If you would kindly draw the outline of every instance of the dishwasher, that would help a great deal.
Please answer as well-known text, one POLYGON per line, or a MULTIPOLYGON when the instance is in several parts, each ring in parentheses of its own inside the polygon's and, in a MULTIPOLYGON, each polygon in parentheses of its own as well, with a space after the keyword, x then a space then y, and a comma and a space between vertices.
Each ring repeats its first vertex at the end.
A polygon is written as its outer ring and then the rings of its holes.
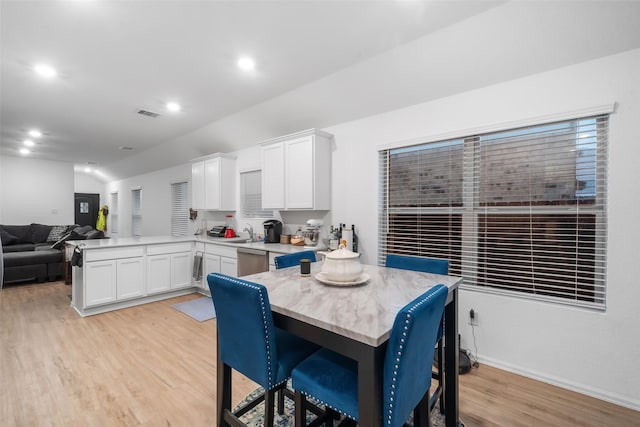
POLYGON ((237 248, 237 267, 238 277, 240 277, 256 273, 268 271, 269 270, 268 261, 268 251, 245 248, 237 248))

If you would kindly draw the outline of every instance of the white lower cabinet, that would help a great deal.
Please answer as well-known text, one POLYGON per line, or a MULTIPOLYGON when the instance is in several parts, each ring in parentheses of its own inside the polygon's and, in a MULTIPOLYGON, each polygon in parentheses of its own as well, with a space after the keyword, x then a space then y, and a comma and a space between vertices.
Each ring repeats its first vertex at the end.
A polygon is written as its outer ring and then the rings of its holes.
POLYGON ((192 256, 191 243, 181 243, 177 244, 148 245, 147 252, 147 294, 155 294, 168 291, 192 286, 192 256))
POLYGON ((84 263, 84 271, 85 279, 84 306, 87 307, 99 305, 116 301, 116 260, 88 262, 84 263))
POLYGON ((221 257, 218 255, 206 253, 204 257, 204 264, 202 282, 202 288, 205 290, 209 290, 207 279, 207 275, 210 273, 219 272, 221 271, 220 265, 220 261, 221 257))
POLYGON ((232 276, 237 277, 237 256, 236 249, 234 248, 212 244, 206 244, 205 251, 205 268, 203 278, 204 285, 208 290, 208 286, 206 282, 206 275, 212 272, 217 272, 232 276))
POLYGON ((233 258, 221 257, 220 273, 235 277, 237 277, 237 258, 233 258))
POLYGON ((87 251, 84 258, 84 281, 85 286, 84 297, 84 307, 91 307, 144 296, 146 291, 144 260, 144 252, 142 248, 124 247, 126 248, 115 248, 87 251))
POLYGON ((170 257, 167 253, 162 255, 155 255, 147 256, 147 294, 154 294, 169 291, 171 287, 171 262, 170 257))
POLYGON ((172 254, 170 257, 171 261, 171 289, 177 289, 191 286, 191 281, 192 257, 191 252, 185 252, 172 254))
POLYGON ((144 261, 142 257, 136 257, 138 258, 117 259, 117 271, 116 278, 117 282, 116 286, 117 290, 117 301, 133 298, 141 297, 146 294, 144 261))

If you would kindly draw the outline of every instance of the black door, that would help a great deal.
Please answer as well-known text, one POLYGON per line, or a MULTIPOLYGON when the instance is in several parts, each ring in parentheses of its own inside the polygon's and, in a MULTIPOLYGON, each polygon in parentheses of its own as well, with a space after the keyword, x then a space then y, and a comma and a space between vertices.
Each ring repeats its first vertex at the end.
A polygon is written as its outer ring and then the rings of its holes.
POLYGON ((75 216, 74 223, 82 226, 86 226, 88 225, 95 229, 99 208, 100 198, 99 194, 75 193, 75 199, 74 208, 75 216))

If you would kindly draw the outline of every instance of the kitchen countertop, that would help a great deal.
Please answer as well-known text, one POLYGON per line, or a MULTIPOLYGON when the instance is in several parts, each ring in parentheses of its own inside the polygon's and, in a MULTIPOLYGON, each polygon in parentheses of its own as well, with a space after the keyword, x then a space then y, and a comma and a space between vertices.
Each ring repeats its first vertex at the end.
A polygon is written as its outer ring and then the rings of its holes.
POLYGON ((313 250, 317 251, 327 249, 324 245, 320 244, 316 246, 297 246, 289 244, 254 242, 238 243, 238 237, 231 241, 227 239, 197 235, 195 236, 182 236, 178 237, 170 236, 149 236, 83 240, 67 241, 66 244, 79 245, 84 249, 90 249, 111 248, 132 246, 145 245, 177 243, 188 242, 201 242, 219 245, 229 247, 253 249, 285 254, 298 252, 306 250, 313 250))

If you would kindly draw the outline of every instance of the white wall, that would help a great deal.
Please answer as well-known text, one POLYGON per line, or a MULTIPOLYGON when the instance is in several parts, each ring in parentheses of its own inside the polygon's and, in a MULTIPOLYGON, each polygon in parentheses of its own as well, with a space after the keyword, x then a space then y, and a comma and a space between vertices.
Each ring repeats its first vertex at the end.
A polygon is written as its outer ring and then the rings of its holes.
POLYGON ((640 354, 638 303, 640 295, 634 268, 637 263, 636 242, 640 241, 640 223, 637 219, 640 206, 640 193, 637 189, 640 130, 637 124, 640 113, 640 49, 512 81, 324 129, 335 135, 335 150, 333 154, 333 216, 358 225, 364 262, 375 263, 377 254, 377 212, 378 166, 377 153, 379 146, 403 140, 428 139, 447 134, 467 135, 469 129, 492 126, 616 102, 617 108, 610 121, 609 176, 609 212, 607 286, 607 310, 603 312, 571 308, 565 306, 504 297, 469 291, 461 291, 460 320, 463 347, 473 349, 472 332, 467 324, 468 310, 473 307, 479 314, 479 325, 475 329, 479 361, 540 379, 640 410, 640 370, 637 366, 640 354))
MULTIPOLYGON (((131 191, 136 188, 141 188, 142 235, 146 236, 163 235, 170 235, 171 207, 171 183, 183 181, 191 181, 191 167, 189 163, 133 177, 107 184, 105 188, 106 204, 109 204, 110 193, 118 192, 119 237, 131 237, 131 204, 132 200, 131 191)), ((111 209, 107 220, 111 222, 112 213, 111 209)), ((112 230, 112 225, 108 222, 108 230, 112 230)), ((190 225, 195 226, 195 222, 190 225)))
POLYGON ((107 204, 108 206, 108 199, 105 194, 105 183, 91 174, 81 171, 75 171, 74 176, 74 192, 77 193, 99 194, 100 198, 100 206, 107 204))
POLYGON ((0 160, 0 170, 2 186, 0 190, 0 224, 11 224, 18 225, 36 223, 51 225, 73 224, 74 218, 74 169, 72 163, 41 160, 22 157, 3 156, 0 160))

